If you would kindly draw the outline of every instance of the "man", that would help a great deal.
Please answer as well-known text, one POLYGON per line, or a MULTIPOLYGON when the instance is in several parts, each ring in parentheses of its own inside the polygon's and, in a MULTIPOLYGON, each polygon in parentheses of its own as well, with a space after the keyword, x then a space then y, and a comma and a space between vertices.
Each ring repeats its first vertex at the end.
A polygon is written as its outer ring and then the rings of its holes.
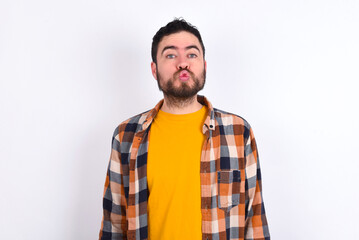
POLYGON ((151 67, 152 73, 164 95, 164 99, 151 110, 131 118, 119 125, 113 135, 111 156, 106 179, 103 202, 104 214, 99 239, 140 239, 165 240, 188 239, 192 240, 207 239, 270 239, 261 192, 261 179, 258 155, 255 141, 252 130, 247 122, 243 118, 214 108, 206 98, 196 94, 204 87, 206 74, 205 48, 198 30, 182 19, 176 19, 159 30, 153 38, 151 67))

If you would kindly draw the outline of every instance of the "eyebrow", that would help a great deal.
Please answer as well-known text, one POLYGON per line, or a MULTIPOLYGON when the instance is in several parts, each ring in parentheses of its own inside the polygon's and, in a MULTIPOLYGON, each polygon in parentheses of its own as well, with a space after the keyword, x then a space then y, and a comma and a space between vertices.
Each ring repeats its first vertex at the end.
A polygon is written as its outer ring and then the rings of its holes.
MULTIPOLYGON (((161 53, 161 56, 166 50, 171 49, 177 50, 178 48, 178 47, 172 45, 164 47, 161 53)), ((200 49, 195 45, 192 45, 188 46, 185 48, 186 50, 193 49, 193 48, 198 50, 200 53, 200 49)))

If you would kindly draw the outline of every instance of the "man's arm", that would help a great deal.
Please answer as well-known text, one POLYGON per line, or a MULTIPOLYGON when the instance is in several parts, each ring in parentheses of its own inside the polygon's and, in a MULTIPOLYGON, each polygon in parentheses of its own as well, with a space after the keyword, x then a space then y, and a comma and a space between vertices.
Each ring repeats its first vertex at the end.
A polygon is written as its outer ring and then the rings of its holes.
POLYGON ((123 181, 121 161, 119 136, 117 127, 114 133, 112 140, 112 147, 110 159, 108 167, 105 185, 104 189, 103 204, 103 216, 99 238, 101 240, 123 240, 127 239, 127 225, 126 216, 127 202, 125 197, 123 181))
POLYGON ((248 207, 246 208, 245 239, 252 240, 259 239, 264 240, 269 240, 270 238, 268 227, 262 195, 261 173, 260 168, 259 159, 255 140, 252 129, 249 127, 249 134, 247 142, 245 147, 246 169, 246 178, 248 189, 248 207))

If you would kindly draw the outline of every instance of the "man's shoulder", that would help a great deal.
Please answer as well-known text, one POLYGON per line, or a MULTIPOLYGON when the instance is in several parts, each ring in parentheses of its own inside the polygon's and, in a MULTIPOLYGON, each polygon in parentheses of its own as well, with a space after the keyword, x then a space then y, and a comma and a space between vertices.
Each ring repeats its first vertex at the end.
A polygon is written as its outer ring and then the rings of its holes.
POLYGON ((132 131, 136 132, 141 125, 145 122, 151 110, 148 110, 146 111, 133 116, 122 122, 118 125, 119 132, 120 131, 132 131))
POLYGON ((238 126, 242 126, 247 129, 250 129, 251 127, 247 120, 241 116, 240 116, 236 114, 232 113, 222 110, 215 108, 214 109, 214 116, 218 124, 221 125, 226 126, 231 125, 238 126))
POLYGON ((142 127, 147 118, 147 117, 151 110, 148 110, 144 112, 131 117, 117 125, 112 136, 118 140, 121 138, 118 136, 122 136, 125 134, 133 135, 137 132, 142 130, 142 127))

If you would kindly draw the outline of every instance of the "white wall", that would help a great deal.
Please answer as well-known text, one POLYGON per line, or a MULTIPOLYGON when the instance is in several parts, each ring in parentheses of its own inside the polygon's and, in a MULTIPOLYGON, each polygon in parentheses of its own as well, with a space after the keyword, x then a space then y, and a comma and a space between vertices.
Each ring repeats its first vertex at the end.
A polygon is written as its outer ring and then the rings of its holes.
POLYGON ((272 238, 281 240, 324 239, 355 239, 359 234, 357 217, 359 213, 358 202, 358 132, 359 30, 359 0, 257 1, 190 1, 118 1, 73 0, 51 1, 0 0, 0 219, 1 239, 87 239, 96 239, 100 226, 102 210, 102 192, 110 151, 111 136, 117 124, 135 114, 153 107, 162 96, 150 72, 150 49, 152 37, 157 30, 175 17, 182 16, 200 29, 207 49, 207 84, 203 92, 216 107, 241 115, 251 123, 257 139, 263 175, 263 192, 272 238))

